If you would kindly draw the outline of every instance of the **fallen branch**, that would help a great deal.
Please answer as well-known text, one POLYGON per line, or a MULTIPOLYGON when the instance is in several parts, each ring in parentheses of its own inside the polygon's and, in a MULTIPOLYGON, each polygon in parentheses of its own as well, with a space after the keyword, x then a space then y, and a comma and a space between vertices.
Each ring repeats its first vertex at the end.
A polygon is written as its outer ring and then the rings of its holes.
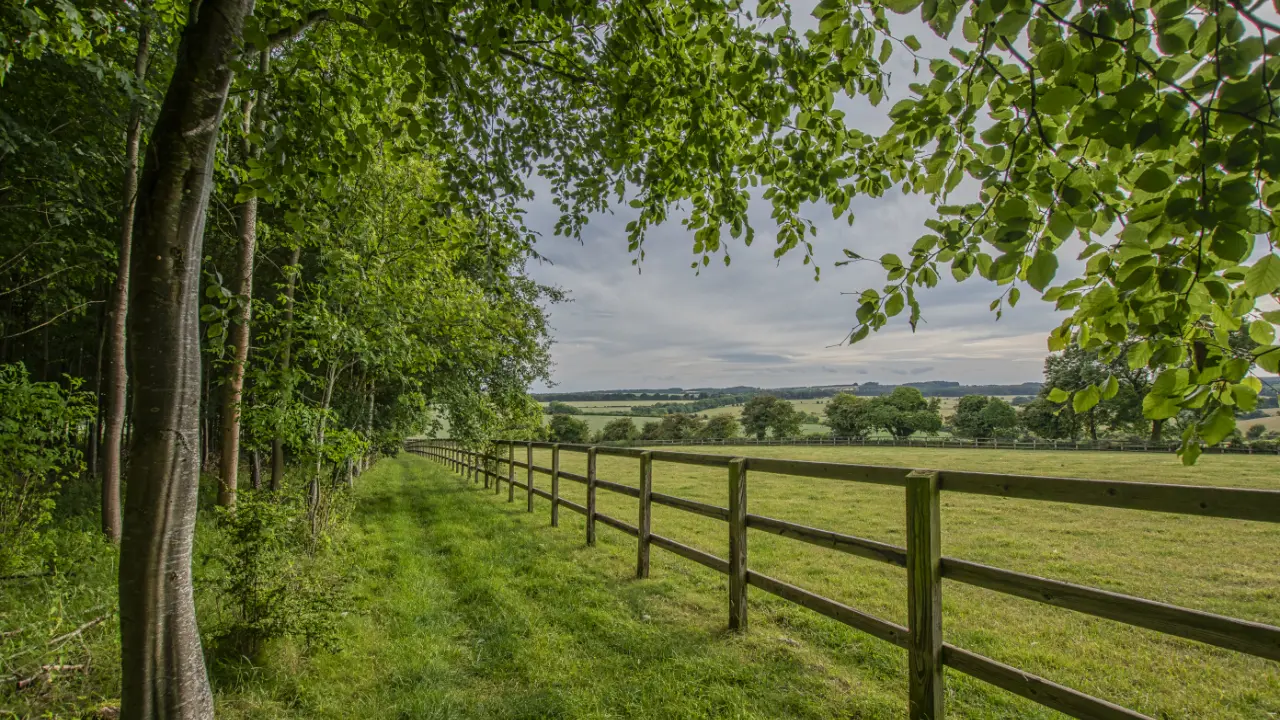
POLYGON ((59 645, 81 634, 87 630, 105 621, 111 615, 107 614, 93 619, 83 624, 75 630, 50 640, 48 644, 51 646, 59 645))
POLYGON ((24 631, 21 627, 17 629, 8 631, 0 632, 0 639, 6 638, 20 634, 24 631))
POLYGON ((75 664, 73 665, 43 665, 40 672, 28 678, 19 680, 16 686, 18 690, 24 689, 43 679, 49 678, 53 672, 68 672, 84 670, 87 666, 83 664, 75 664))

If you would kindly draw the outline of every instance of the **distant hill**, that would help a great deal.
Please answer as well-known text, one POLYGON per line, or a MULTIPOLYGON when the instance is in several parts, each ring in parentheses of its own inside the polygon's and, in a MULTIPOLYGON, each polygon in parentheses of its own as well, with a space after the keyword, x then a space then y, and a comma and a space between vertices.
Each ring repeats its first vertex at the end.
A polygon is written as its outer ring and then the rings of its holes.
MULTIPOLYGON (((537 400, 545 402, 555 401, 568 402, 618 401, 623 402, 649 400, 668 401, 705 400, 723 396, 748 396, 769 394, 788 399, 806 399, 830 397, 840 392, 849 392, 859 395, 871 396, 888 394, 900 385, 866 382, 834 385, 763 388, 748 386, 694 388, 690 389, 672 388, 653 390, 612 389, 566 393, 540 393, 533 395, 537 400)), ((922 381, 902 384, 919 389, 926 397, 960 397, 971 394, 1013 396, 1035 396, 1040 390, 1043 384, 1034 382, 1011 385, 965 385, 952 381, 922 381)))

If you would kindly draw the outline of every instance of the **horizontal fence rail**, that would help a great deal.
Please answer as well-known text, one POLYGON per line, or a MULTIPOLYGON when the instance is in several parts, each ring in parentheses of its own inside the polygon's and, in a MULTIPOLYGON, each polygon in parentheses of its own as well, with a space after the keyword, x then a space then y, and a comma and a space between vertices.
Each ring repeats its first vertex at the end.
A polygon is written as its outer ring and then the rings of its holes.
POLYGON ((902 648, 909 652, 908 715, 911 720, 941 720, 944 716, 943 670, 944 666, 1073 717, 1088 720, 1152 720, 1142 714, 944 642, 942 616, 943 580, 961 583, 1270 660, 1280 661, 1280 628, 942 556, 940 539, 941 493, 973 494, 1280 524, 1280 491, 982 473, 747 457, 624 447, 502 441, 482 453, 451 440, 410 440, 405 449, 442 462, 485 488, 507 480, 510 502, 517 486, 527 493, 527 509, 532 512, 534 495, 551 500, 552 526, 557 524, 560 505, 585 516, 587 544, 594 544, 597 522, 637 539, 637 577, 648 577, 651 545, 729 576, 729 627, 744 632, 747 626, 747 586, 752 586, 902 648), (903 490, 907 517, 907 545, 903 547, 749 513, 747 491, 749 472, 787 475, 892 486, 903 490), (903 568, 907 571, 908 627, 903 627, 786 582, 747 569, 747 529, 753 529, 903 568), (654 460, 727 469, 727 508, 651 491, 654 460), (722 558, 649 531, 653 503, 727 523, 729 558, 722 558), (637 486, 599 479, 596 472, 597 454, 639 459, 637 486), (639 499, 639 516, 635 525, 596 511, 596 493, 600 489, 639 499), (562 478, 588 487, 586 506, 558 497, 562 478), (559 469, 562 452, 586 453, 586 476, 559 469), (538 448, 552 450, 552 467, 534 466, 533 451, 538 448), (535 486, 535 474, 550 476, 549 491, 535 486), (516 467, 526 470, 525 483, 515 481, 516 467), (516 448, 523 448, 524 462, 516 461, 516 448))
MULTIPOLYGON (((829 446, 902 447, 962 449, 1037 450, 1173 453, 1178 451, 1180 444, 1134 440, 1116 440, 1080 441, 1068 440, 964 439, 951 437, 893 438, 871 438, 824 436, 807 436, 779 438, 755 438, 751 437, 642 440, 636 442, 646 447, 675 446, 829 446)), ((1280 455, 1280 442, 1265 439, 1257 441, 1246 441, 1202 447, 1202 452, 1213 454, 1249 454, 1280 455)))

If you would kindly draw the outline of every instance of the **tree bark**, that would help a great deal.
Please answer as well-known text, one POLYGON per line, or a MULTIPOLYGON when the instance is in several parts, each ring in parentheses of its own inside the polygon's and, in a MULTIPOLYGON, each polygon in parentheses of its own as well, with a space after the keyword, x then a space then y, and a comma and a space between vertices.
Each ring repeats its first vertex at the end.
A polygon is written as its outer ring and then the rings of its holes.
POLYGON ((1165 423, 1165 420, 1160 419, 1158 420, 1152 420, 1150 442, 1154 443, 1158 443, 1162 442, 1163 427, 1165 423))
MULTIPOLYGON (((280 374, 289 385, 291 395, 292 381, 289 377, 291 362, 291 339, 294 304, 294 292, 298 275, 300 271, 299 265, 301 252, 301 246, 293 248, 289 265, 290 269, 286 282, 284 320, 285 328, 280 365, 280 374)), ((284 457, 283 440, 278 433, 272 443, 272 463, 270 485, 270 491, 278 491, 281 485, 284 469, 284 457)))
MULTIPOLYGON (((224 387, 221 421, 222 434, 218 504, 232 509, 235 504, 238 479, 240 415, 245 370, 251 338, 251 306, 258 209, 258 198, 253 196, 246 199, 240 208, 240 256, 237 295, 241 304, 239 316, 232 325, 230 337, 233 357, 229 376, 224 387)), ((266 102, 266 93, 264 89, 258 98, 245 104, 242 127, 245 138, 241 154, 247 160, 257 155, 256 149, 252 148, 248 137, 255 127, 255 109, 266 102)), ((260 55, 259 69, 264 79, 269 71, 269 52, 263 51, 260 55)))
MULTIPOLYGON (((127 370, 126 363, 126 325, 130 283, 130 270, 138 184, 138 171, 143 107, 135 101, 130 117, 126 143, 126 166, 123 185, 120 243, 117 274, 112 293, 107 325, 106 379, 104 436, 100 450, 102 469, 101 502, 103 531, 113 543, 119 543, 121 535, 120 487, 122 435, 126 409, 127 370)), ((145 82, 149 63, 150 23, 144 18, 139 31, 135 68, 135 76, 140 86, 145 82)), ((144 12, 150 7, 147 2, 141 6, 144 12)))
POLYGON ((372 463, 375 450, 372 445, 373 433, 373 420, 376 385, 371 382, 368 394, 368 402, 365 429, 365 436, 370 445, 369 451, 362 460, 360 471, 362 472, 367 469, 372 463))
POLYGON ((133 442, 130 453, 119 577, 122 670, 121 717, 125 720, 208 720, 213 718, 213 703, 197 627, 191 579, 191 556, 198 500, 200 371, 198 296, 203 238, 218 130, 233 74, 231 61, 239 50, 245 18, 252 10, 253 0, 202 0, 194 5, 176 53, 173 74, 147 148, 137 198, 132 252, 129 327, 133 381, 133 442))

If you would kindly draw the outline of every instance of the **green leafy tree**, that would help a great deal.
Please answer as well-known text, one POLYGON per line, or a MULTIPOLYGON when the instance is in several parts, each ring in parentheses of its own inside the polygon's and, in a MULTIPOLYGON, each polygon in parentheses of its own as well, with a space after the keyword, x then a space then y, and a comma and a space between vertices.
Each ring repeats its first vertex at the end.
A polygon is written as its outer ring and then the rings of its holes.
POLYGON ((1012 405, 1002 399, 979 395, 969 395, 961 399, 951 420, 954 434, 960 437, 983 439, 1006 437, 1013 436, 1018 426, 1018 416, 1012 405))
POLYGON ((553 415, 549 424, 549 432, 551 441, 556 442, 582 444, 588 443, 590 436, 590 430, 586 421, 567 415, 553 415))
POLYGON ((638 438, 640 433, 631 417, 621 417, 608 422, 600 432, 599 440, 603 442, 625 442, 632 441, 638 438))
POLYGON ((904 439, 916 433, 932 434, 941 430, 942 424, 939 402, 936 398, 932 400, 926 400, 918 389, 907 386, 899 386, 887 395, 878 396, 872 399, 870 413, 872 424, 899 439, 904 439))
POLYGON ((741 416, 741 423, 745 432, 750 435, 762 440, 770 430, 775 438, 792 437, 799 433, 802 417, 789 401, 770 395, 756 395, 745 403, 741 416))
POLYGON ((738 420, 731 415, 723 414, 710 417, 697 433, 697 438, 708 439, 730 439, 738 437, 740 430, 738 420))
POLYGON ((875 428, 871 414, 872 405, 870 400, 841 392, 825 403, 824 410, 828 426, 830 426, 833 434, 840 437, 863 438, 869 435, 875 428))
POLYGON ((1262 438, 1266 434, 1267 430, 1266 426, 1262 424, 1251 424, 1248 428, 1244 436, 1249 440, 1257 440, 1262 438))

